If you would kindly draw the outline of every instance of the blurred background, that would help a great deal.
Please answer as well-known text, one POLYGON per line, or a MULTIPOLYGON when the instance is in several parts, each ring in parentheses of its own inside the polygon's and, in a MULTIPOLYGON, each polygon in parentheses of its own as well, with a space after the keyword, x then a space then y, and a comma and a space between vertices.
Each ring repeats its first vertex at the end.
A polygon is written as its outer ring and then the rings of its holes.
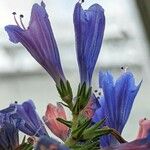
MULTIPOLYGON (((139 119, 145 117, 150 118, 150 64, 149 54, 150 50, 150 8, 150 0, 86 0, 82 7, 87 8, 94 2, 100 4, 104 7, 106 16, 106 27, 104 40, 99 59, 93 77, 93 85, 96 90, 98 87, 98 74, 99 70, 111 70, 116 78, 121 74, 121 66, 128 66, 128 70, 132 71, 136 79, 136 83, 139 83, 143 78, 143 84, 136 98, 130 117, 123 134, 127 140, 131 140, 135 138, 137 133, 139 119)), ((60 101, 60 99, 55 88, 55 84, 50 77, 32 57, 28 53, 20 44, 15 45, 10 42, 6 33, 4 30, 4 26, 10 24, 15 24, 13 17, 12 12, 16 11, 18 15, 22 14, 24 15, 23 22, 27 28, 30 16, 31 6, 36 2, 40 3, 41 0, 14 0, 16 1, 8 0, 0 0, 0 107, 1 109, 16 101, 21 102, 28 99, 33 99, 36 105, 38 111, 41 117, 45 113, 46 107, 49 102, 55 103, 56 101, 60 101)), ((79 77, 76 58, 74 39, 74 33, 72 17, 74 6, 77 0, 44 0, 52 25, 61 55, 61 59, 65 73, 65 74, 72 84, 75 92, 79 81, 79 77)))

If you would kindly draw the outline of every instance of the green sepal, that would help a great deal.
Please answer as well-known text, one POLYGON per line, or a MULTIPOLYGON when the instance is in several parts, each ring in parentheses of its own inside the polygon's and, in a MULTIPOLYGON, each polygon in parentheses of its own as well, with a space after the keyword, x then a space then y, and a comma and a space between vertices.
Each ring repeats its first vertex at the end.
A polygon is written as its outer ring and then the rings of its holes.
POLYGON ((72 124, 72 122, 70 121, 65 120, 61 118, 57 118, 57 122, 58 121, 63 124, 70 128, 71 128, 72 124))
POLYGON ((97 139, 98 140, 101 136, 110 134, 112 131, 112 129, 108 128, 107 128, 103 127, 105 128, 95 130, 92 132, 86 132, 86 130, 83 134, 83 139, 86 140, 95 139, 96 140, 97 139))
POLYGON ((88 132, 91 132, 98 129, 103 125, 106 120, 106 118, 105 118, 100 121, 96 123, 88 129, 87 128, 88 132))
POLYGON ((66 82, 68 92, 71 98, 73 98, 73 94, 71 86, 68 80, 66 82))
POLYGON ((97 123, 93 125, 89 128, 84 131, 83 134, 83 138, 84 140, 91 139, 102 136, 103 135, 108 134, 112 132, 112 129, 111 129, 107 127, 103 127, 102 129, 100 128, 104 123, 106 119, 105 117, 104 119, 97 123))
POLYGON ((70 107, 68 105, 63 103, 64 102, 57 102, 59 103, 68 108, 70 107))
POLYGON ((91 87, 87 87, 86 83, 81 84, 83 85, 79 84, 77 94, 76 101, 72 111, 73 111, 73 114, 79 114, 85 107, 87 105, 90 98, 91 93, 92 89, 91 87))
POLYGON ((61 79, 59 83, 60 84, 56 84, 56 87, 59 94, 61 98, 67 105, 65 106, 68 106, 71 110, 73 105, 72 103, 73 95, 72 89, 70 85, 69 81, 65 81, 65 82, 61 79))
POLYGON ((72 137, 79 140, 82 136, 82 135, 86 128, 87 129, 91 124, 91 120, 86 120, 85 122, 80 125, 74 130, 72 132, 72 137))
POLYGON ((33 150, 33 145, 28 143, 23 143, 25 144, 22 144, 17 148, 14 150, 33 150))

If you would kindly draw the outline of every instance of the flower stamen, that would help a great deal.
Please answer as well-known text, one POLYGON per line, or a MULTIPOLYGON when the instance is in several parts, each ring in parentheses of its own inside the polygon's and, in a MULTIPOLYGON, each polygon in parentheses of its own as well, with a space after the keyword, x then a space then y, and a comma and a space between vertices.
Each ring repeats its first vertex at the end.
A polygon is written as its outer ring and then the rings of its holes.
POLYGON ((125 72, 127 72, 128 66, 122 66, 121 69, 122 70, 125 72))
POLYGON ((79 0, 79 3, 84 3, 84 0, 79 0))
POLYGON ((14 19, 18 27, 19 26, 20 28, 20 26, 16 18, 16 14, 18 13, 14 12, 12 14, 14 15, 14 19))
POLYGON ((22 18, 24 17, 21 13, 20 18, 20 22, 24 30, 26 30, 26 29, 23 23, 22 18))

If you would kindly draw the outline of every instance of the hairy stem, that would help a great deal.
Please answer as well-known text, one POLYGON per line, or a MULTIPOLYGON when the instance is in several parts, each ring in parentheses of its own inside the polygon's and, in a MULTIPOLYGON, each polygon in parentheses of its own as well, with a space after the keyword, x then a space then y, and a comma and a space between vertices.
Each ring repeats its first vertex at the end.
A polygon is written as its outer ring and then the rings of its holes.
POLYGON ((73 114, 72 122, 71 133, 70 138, 69 136, 65 142, 65 146, 66 145, 69 147, 74 146, 72 145, 76 144, 77 140, 73 138, 72 134, 72 130, 73 132, 78 126, 78 118, 79 114, 73 114))

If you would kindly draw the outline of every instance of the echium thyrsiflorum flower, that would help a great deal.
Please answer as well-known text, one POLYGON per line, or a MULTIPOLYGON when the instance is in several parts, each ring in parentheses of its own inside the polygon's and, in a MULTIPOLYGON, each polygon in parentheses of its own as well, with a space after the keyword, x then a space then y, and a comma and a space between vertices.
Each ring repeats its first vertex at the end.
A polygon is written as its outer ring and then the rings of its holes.
POLYGON ((15 103, 10 105, 9 107, 0 111, 0 113, 2 116, 1 123, 6 124, 4 123, 9 123, 13 125, 18 129, 24 133, 30 136, 34 136, 39 137, 43 135, 48 135, 43 123, 42 122, 36 111, 36 109, 32 100, 27 100, 29 101, 26 101, 22 104, 15 103))
MULTIPOLYGON (((99 85, 101 89, 102 87, 103 92, 103 96, 100 97, 99 102, 101 106, 101 107, 97 109, 93 117, 93 121, 96 122, 104 118, 107 118, 104 124, 107 126, 116 130, 121 134, 124 127, 127 121, 135 98, 139 90, 141 83, 140 81, 140 84, 136 86, 135 84, 135 80, 133 74, 130 72, 125 72, 117 79, 115 83, 112 75, 110 72, 100 72, 99 77, 99 85)), ((103 136, 100 140, 100 142, 103 147, 111 145, 116 144, 117 141, 110 135, 106 136, 103 136)))
POLYGON ((108 146, 108 147, 101 150, 149 150, 150 148, 150 120, 146 119, 148 118, 144 118, 140 120, 139 123, 139 129, 137 138, 134 140, 133 141, 122 144, 115 145, 111 146, 108 146))
POLYGON ((57 103, 57 106, 54 106, 54 105, 50 103, 49 105, 48 103, 47 109, 45 113, 45 116, 43 118, 44 121, 47 126, 51 131, 52 133, 58 137, 63 141, 65 141, 69 135, 69 127, 68 127, 65 125, 61 123, 57 120, 57 118, 61 118, 62 119, 67 120, 66 114, 64 109, 62 105, 59 103, 57 103))
POLYGON ((68 148, 64 145, 52 138, 45 136, 41 136, 43 137, 39 137, 41 138, 39 139, 35 148, 35 150, 69 150, 69 148, 68 148))
MULTIPOLYGON (((46 13, 44 1, 40 4, 42 5, 34 4, 32 8, 30 23, 27 29, 22 22, 22 14, 20 17, 20 25, 16 18, 16 13, 13 13, 17 25, 9 25, 5 27, 10 39, 14 43, 21 43, 31 54, 45 69, 52 77, 56 83, 57 89, 63 102, 59 103, 69 108, 71 112, 72 116, 71 121, 66 120, 66 116, 64 110, 60 104, 56 107, 50 104, 47 109, 44 120, 47 125, 53 133, 64 141, 66 146, 72 149, 79 150, 95 150, 99 149, 99 137, 103 135, 109 134, 113 131, 109 127, 102 126, 106 119, 100 120, 96 124, 92 124, 91 118, 93 115, 93 110, 97 108, 94 102, 97 100, 92 93, 91 83, 93 71, 99 54, 103 38, 104 29, 105 25, 105 21, 104 10, 100 5, 96 4, 92 5, 89 9, 85 10, 84 11, 81 5, 83 1, 82 2, 78 2, 75 7, 74 14, 74 22, 76 41, 76 48, 79 67, 80 75, 80 83, 76 94, 74 97, 70 84, 65 77, 61 66, 59 54, 58 50, 51 27, 47 12, 46 13), (68 127, 65 127, 59 124, 58 121, 63 124, 68 127)), ((0 111, 0 113, 5 114, 2 122, 7 122, 12 124, 18 129, 26 134, 30 136, 35 136, 40 138, 44 135, 48 135, 46 131, 41 120, 36 112, 35 107, 32 101, 28 101, 21 104, 14 104, 10 105, 7 109, 0 111)), ((49 145, 52 147, 56 149, 56 145, 49 145)))
MULTIPOLYGON (((82 3, 78 2, 75 7, 74 12, 74 19, 73 17, 75 33, 76 49, 77 59, 79 68, 80 78, 80 85, 81 87, 84 83, 85 84, 87 89, 91 86, 91 82, 94 69, 99 55, 103 39, 104 32, 105 26, 105 19, 104 10, 100 5, 96 4, 95 4, 91 6, 86 10, 85 11, 82 7, 82 3)), ((93 107, 96 103, 94 94, 91 93, 92 96, 89 99, 87 107, 84 108, 84 112, 83 114, 90 118, 92 115, 94 111, 93 107)))
POLYGON ((20 25, 16 18, 16 13, 14 12, 13 14, 17 25, 9 25, 4 28, 7 32, 9 36, 10 41, 14 43, 18 43, 20 42, 28 51, 33 57, 50 75, 54 80, 58 89, 60 95, 62 99, 66 103, 71 107, 72 106, 71 102, 72 98, 72 92, 70 87, 70 83, 65 78, 61 64, 58 48, 54 37, 50 22, 45 7, 46 6, 42 0, 41 5, 35 4, 33 5, 31 15, 30 23, 28 28, 25 28, 24 23, 23 25, 22 19, 23 15, 20 15, 20 25))
MULTIPOLYGON (((16 128, 15 127, 13 124, 5 123, 4 124, 0 124, 0 150, 15 150, 19 145, 19 138, 18 129, 16 128)), ((1 117, 3 117, 1 113, 0 116, 1 117)))
POLYGON ((57 84, 62 80, 65 81, 65 77, 62 68, 60 60, 60 58, 57 45, 54 37, 50 22, 46 11, 44 2, 41 2, 41 5, 35 4, 33 5, 31 15, 30 22, 28 28, 25 27, 22 21, 23 15, 20 15, 20 26, 16 18, 16 13, 14 12, 13 14, 17 25, 9 25, 4 28, 7 32, 9 36, 11 42, 15 43, 19 43, 20 42, 28 51, 33 57, 51 76, 57 84))
POLYGON ((82 85, 84 82, 88 85, 91 85, 92 76, 95 65, 97 61, 102 43, 103 39, 105 25, 105 21, 104 10, 100 5, 96 4, 92 5, 89 9, 85 10, 83 10, 83 9, 80 2, 78 2, 75 7, 74 14, 74 27, 75 31, 76 49, 77 57, 80 75, 80 81, 82 85))
POLYGON ((135 140, 133 141, 118 145, 112 146, 102 149, 103 150, 149 150, 150 148, 150 133, 147 137, 140 139, 135 140))

